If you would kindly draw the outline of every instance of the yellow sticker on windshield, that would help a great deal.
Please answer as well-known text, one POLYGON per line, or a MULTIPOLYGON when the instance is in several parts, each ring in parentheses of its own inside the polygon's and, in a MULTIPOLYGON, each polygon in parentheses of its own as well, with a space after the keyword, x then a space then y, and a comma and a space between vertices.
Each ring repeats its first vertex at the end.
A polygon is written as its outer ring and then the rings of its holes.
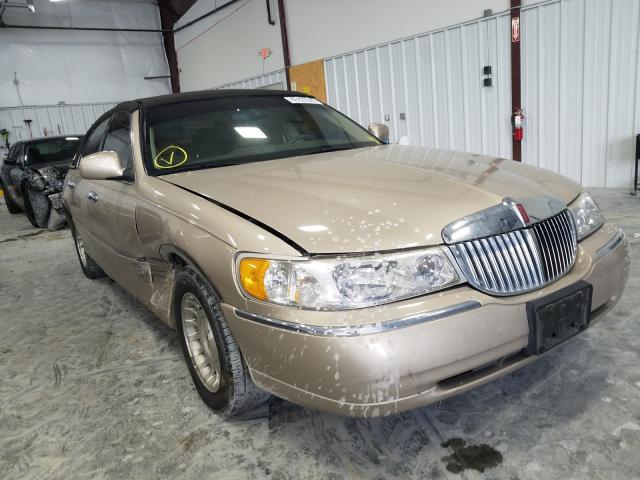
POLYGON ((154 168, 163 169, 170 169, 178 167, 186 163, 188 159, 188 154, 183 148, 176 146, 168 146, 159 152, 153 161, 154 168))

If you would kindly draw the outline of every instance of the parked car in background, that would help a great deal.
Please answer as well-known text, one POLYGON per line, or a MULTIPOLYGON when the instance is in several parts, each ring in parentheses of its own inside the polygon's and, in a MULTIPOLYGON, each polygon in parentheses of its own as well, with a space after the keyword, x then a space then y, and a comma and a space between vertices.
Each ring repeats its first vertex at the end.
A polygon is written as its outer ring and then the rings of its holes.
POLYGON ((418 407, 467 390, 515 370, 584 329, 617 302, 628 278, 629 248, 621 229, 606 221, 592 197, 575 182, 551 172, 504 159, 442 150, 385 144, 385 126, 372 125, 369 131, 312 97, 291 92, 222 90, 171 95, 122 103, 99 118, 91 128, 65 182, 64 199, 81 268, 89 279, 107 274, 179 332, 184 355, 198 393, 213 410, 231 415, 258 404, 269 392, 302 405, 350 416, 382 416, 418 407))
POLYGON ((65 176, 83 138, 81 135, 72 135, 43 138, 16 142, 10 149, 0 169, 0 187, 4 192, 6 206, 10 213, 25 212, 34 227, 56 229, 64 225, 65 221, 62 208, 61 195, 65 176))

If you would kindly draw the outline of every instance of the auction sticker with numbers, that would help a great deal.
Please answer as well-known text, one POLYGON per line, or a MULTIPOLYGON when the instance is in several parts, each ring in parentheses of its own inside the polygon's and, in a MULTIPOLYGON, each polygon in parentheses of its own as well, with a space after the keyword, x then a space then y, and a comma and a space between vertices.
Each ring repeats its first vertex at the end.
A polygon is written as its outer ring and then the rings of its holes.
POLYGON ((288 102, 296 104, 315 104, 322 105, 322 102, 321 102, 314 98, 306 97, 295 96, 291 97, 284 97, 288 102))

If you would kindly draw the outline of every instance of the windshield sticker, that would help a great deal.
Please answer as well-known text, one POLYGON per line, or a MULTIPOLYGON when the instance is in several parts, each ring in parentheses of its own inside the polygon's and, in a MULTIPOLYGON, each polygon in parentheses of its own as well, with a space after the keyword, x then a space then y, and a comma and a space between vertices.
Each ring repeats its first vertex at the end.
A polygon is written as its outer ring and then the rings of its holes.
POLYGON ((284 97, 288 102, 296 104, 313 104, 322 105, 322 102, 321 102, 314 98, 294 96, 295 97, 284 97))
POLYGON ((188 159, 188 154, 182 147, 172 145, 162 149, 154 159, 153 162, 154 167, 160 169, 170 169, 178 167, 186 163, 188 159))

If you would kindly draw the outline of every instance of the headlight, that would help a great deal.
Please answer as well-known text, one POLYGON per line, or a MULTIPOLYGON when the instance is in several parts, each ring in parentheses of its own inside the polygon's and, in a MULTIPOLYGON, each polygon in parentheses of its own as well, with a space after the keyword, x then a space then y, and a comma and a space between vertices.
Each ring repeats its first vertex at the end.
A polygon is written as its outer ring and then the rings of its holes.
POLYGON ((602 226, 605 220, 604 216, 595 201, 587 191, 583 191, 580 195, 569 207, 575 220, 577 229, 578 241, 591 234, 602 226))
POLYGON ((461 278, 447 252, 439 247, 434 249, 388 254, 380 254, 363 256, 281 260, 245 256, 239 260, 237 272, 239 283, 246 295, 261 301, 302 308, 339 310, 367 307, 387 303, 420 295, 461 283, 461 278))

